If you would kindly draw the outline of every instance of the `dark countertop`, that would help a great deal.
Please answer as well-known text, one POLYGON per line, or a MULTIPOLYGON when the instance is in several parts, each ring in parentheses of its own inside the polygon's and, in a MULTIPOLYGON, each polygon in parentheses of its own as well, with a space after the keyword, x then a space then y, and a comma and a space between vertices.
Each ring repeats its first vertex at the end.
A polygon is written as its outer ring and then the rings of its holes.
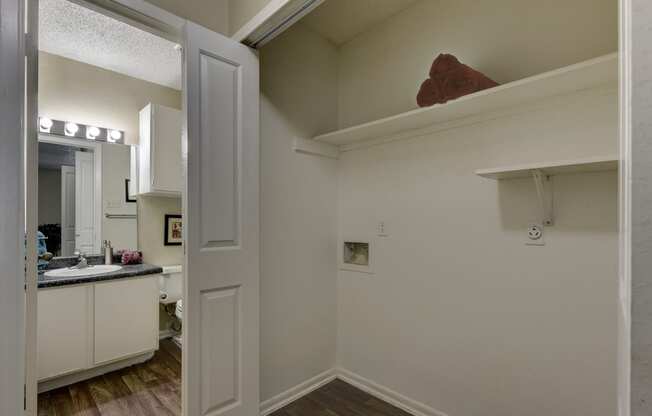
MULTIPOLYGON (((138 264, 136 265, 121 265, 122 269, 112 272, 89 276, 63 277, 45 277, 45 272, 59 268, 60 267, 51 267, 44 271, 39 271, 38 278, 38 288, 45 288, 88 283, 129 278, 153 274, 158 274, 163 272, 162 267, 146 264, 138 264)), ((120 265, 118 262, 116 265, 120 265)))

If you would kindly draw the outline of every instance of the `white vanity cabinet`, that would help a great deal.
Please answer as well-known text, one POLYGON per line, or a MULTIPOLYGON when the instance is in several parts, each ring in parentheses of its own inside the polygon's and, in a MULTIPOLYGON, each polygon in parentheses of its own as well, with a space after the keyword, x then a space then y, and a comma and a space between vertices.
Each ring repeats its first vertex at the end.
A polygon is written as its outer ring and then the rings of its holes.
POLYGON ((147 276, 61 287, 39 289, 38 296, 38 381, 47 380, 101 367, 108 364, 150 353, 158 349, 158 282, 160 274, 147 276))
POLYGON ((94 365, 99 365, 129 356, 147 352, 158 349, 158 277, 155 279, 151 278, 111 281, 94 285, 94 365))
POLYGON ((38 322, 37 326, 38 342, 37 354, 38 358, 38 379, 42 380, 87 369, 91 360, 92 308, 92 286, 84 285, 52 289, 43 289, 38 292, 38 322))
MULTIPOLYGON (((137 179, 138 186, 137 194, 150 195, 176 197, 181 196, 182 186, 182 165, 181 142, 182 138, 181 123, 181 114, 179 110, 156 104, 150 103, 139 112, 139 143, 137 151, 136 169, 138 178, 131 177, 132 182, 137 179)), ((134 165, 132 157, 132 166, 134 165)))

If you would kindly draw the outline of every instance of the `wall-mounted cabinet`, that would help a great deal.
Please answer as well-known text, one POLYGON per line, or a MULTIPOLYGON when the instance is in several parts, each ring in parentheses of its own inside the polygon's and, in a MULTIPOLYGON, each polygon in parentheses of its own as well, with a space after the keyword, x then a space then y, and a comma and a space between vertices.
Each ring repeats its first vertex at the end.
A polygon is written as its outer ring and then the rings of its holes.
POLYGON ((139 112, 140 127, 139 147, 132 149, 132 175, 131 179, 132 185, 131 194, 149 195, 173 197, 180 197, 182 188, 181 122, 181 112, 175 109, 156 104, 150 103, 139 112))

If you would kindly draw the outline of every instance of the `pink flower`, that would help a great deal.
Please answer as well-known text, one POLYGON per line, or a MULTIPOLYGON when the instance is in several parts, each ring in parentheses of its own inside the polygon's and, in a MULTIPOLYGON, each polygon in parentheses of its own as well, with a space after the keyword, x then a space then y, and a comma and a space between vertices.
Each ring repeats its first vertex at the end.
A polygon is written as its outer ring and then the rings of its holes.
POLYGON ((123 265, 134 264, 138 264, 142 263, 142 255, 141 253, 137 251, 132 251, 126 250, 122 252, 121 261, 123 265))

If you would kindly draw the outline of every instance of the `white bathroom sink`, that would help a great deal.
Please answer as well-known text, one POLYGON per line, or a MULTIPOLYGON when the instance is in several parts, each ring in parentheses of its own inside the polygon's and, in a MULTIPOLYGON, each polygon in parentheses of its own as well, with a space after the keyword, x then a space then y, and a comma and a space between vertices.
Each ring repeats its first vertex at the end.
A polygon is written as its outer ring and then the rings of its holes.
POLYGON ((48 271, 43 275, 48 278, 59 277, 73 277, 92 276, 106 273, 115 272, 123 268, 119 265, 94 265, 86 268, 79 269, 77 268, 64 268, 48 271))

